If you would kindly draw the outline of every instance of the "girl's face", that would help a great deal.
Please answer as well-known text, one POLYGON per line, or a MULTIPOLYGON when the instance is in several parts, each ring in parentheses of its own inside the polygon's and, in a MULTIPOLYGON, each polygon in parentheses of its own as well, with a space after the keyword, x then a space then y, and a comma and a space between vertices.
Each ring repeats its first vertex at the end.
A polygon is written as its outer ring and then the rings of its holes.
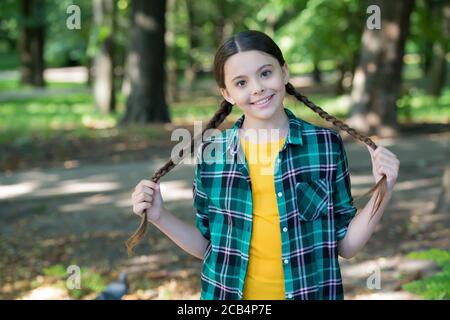
POLYGON ((286 94, 285 87, 289 80, 289 75, 286 63, 282 68, 276 59, 270 55, 260 51, 254 50, 238 53, 228 58, 224 66, 225 84, 226 88, 220 88, 221 95, 229 102, 236 105, 244 112, 246 116, 256 120, 268 120, 283 111, 283 100, 286 94))

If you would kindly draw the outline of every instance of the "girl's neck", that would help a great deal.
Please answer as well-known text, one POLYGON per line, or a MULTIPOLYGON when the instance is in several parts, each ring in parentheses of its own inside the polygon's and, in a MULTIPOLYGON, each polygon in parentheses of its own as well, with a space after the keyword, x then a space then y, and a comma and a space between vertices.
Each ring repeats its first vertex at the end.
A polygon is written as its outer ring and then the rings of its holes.
POLYGON ((289 129, 289 119, 286 114, 283 107, 281 108, 281 112, 279 112, 273 116, 270 120, 260 120, 252 118, 246 116, 240 130, 240 134, 242 139, 249 140, 253 140, 255 132, 257 136, 257 142, 274 141, 279 140, 286 137, 288 133, 289 129))

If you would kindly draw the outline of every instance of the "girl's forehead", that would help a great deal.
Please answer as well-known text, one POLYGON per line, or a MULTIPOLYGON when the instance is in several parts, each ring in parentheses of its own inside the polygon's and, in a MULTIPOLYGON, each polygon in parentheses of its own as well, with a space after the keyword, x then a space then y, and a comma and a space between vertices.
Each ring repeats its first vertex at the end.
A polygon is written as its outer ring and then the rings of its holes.
POLYGON ((239 52, 229 57, 225 63, 224 68, 225 73, 226 77, 231 77, 230 79, 236 76, 241 75, 253 73, 261 66, 266 64, 270 64, 274 65, 278 64, 277 60, 270 55, 260 51, 253 50, 247 51, 239 52))

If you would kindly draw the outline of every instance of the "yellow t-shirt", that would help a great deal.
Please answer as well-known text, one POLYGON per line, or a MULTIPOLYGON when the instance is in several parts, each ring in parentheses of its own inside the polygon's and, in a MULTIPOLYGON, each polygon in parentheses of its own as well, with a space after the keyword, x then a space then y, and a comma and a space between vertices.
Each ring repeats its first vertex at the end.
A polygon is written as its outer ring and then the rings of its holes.
POLYGON ((276 141, 272 141, 256 143, 241 138, 241 144, 244 148, 252 184, 253 221, 248 268, 244 285, 243 299, 248 300, 281 300, 285 299, 284 276, 282 263, 281 242, 279 215, 277 204, 274 182, 274 162, 278 156, 280 150, 284 144, 285 138, 276 141))

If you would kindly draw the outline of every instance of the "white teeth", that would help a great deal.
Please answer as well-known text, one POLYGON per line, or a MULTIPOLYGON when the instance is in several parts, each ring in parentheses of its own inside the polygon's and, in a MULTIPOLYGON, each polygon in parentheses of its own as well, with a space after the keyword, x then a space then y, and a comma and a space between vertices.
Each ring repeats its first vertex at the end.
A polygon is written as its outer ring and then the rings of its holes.
POLYGON ((270 100, 271 96, 269 96, 269 97, 261 101, 253 103, 253 104, 260 105, 264 104, 268 101, 270 100))

